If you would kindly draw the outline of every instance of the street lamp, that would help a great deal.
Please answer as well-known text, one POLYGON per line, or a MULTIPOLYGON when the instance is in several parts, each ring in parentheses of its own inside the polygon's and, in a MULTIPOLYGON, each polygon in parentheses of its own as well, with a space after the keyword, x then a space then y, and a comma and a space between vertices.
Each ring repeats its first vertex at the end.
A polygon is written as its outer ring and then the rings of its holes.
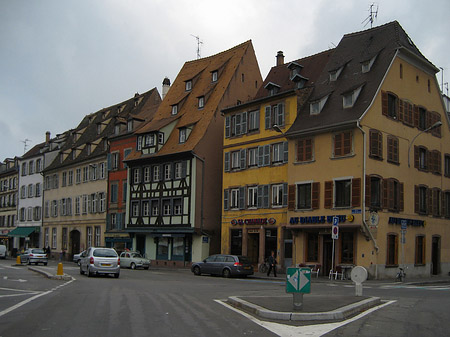
POLYGON ((438 121, 431 126, 423 130, 416 135, 412 140, 409 146, 408 151, 408 167, 410 167, 410 154, 411 148, 413 144, 417 137, 421 135, 421 134, 429 131, 438 127, 442 125, 442 122, 440 121, 438 121))
POLYGON ((284 135, 284 133, 277 124, 274 124, 272 127, 273 130, 284 135))

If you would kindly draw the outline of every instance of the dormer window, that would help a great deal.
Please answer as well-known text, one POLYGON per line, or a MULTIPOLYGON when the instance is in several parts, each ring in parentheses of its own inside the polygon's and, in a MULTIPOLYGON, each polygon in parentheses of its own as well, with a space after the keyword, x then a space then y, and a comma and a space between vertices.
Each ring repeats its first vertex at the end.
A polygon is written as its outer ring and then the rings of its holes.
POLYGON ((145 137, 145 147, 155 146, 154 145, 154 134, 147 134, 145 137))
POLYGON ((274 83, 270 82, 264 87, 269 91, 269 95, 272 96, 278 93, 280 89, 280 86, 274 83))
POLYGON ((127 131, 129 132, 133 131, 133 120, 131 119, 132 120, 128 120, 127 123, 127 131))
POLYGON ((296 62, 290 62, 287 67, 290 71, 290 79, 293 81, 297 74, 298 76, 299 74, 302 69, 304 67, 296 62))
POLYGON ((101 124, 97 124, 97 135, 100 135, 102 130, 101 131, 102 127, 101 129, 101 124))
POLYGON ((174 105, 172 105, 172 112, 171 110, 172 115, 177 115, 178 111, 178 105, 176 104, 174 105))
POLYGON ((120 124, 116 124, 115 127, 115 132, 114 130, 115 135, 119 135, 120 133, 120 124))
POLYGON ((310 114, 313 115, 319 114, 322 110, 329 96, 330 95, 328 95, 316 101, 310 103, 310 114))
POLYGON ((164 133, 160 132, 159 134, 158 132, 158 142, 160 145, 164 144, 164 133))
POLYGON ((347 93, 343 94, 343 108, 349 108, 353 107, 359 95, 362 88, 362 86, 360 86, 360 87, 347 93))
POLYGON ((75 160, 76 158, 76 149, 73 149, 72 152, 72 160, 75 160))
POLYGON ((187 129, 184 127, 179 129, 179 143, 181 144, 186 142, 187 136, 187 129))
POLYGON ((189 80, 185 82, 185 90, 187 91, 191 91, 192 89, 192 80, 189 80))
POLYGON ((376 55, 369 60, 367 60, 361 63, 362 67, 362 73, 366 73, 370 71, 375 61, 376 57, 376 55))
POLYGON ((336 81, 340 75, 341 71, 342 73, 343 67, 341 67, 337 69, 329 72, 329 78, 330 82, 336 81))
POLYGON ((213 71, 212 74, 212 82, 217 82, 218 78, 218 71, 216 70, 217 71, 213 71))
POLYGON ((198 108, 201 109, 203 108, 205 103, 205 99, 204 96, 200 96, 199 98, 198 96, 198 108))

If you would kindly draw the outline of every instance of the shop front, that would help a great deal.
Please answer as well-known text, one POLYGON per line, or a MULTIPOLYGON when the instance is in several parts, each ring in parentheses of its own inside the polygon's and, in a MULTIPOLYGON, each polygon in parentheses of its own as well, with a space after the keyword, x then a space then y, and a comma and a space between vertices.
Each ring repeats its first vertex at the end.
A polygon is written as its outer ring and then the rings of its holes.
POLYGON ((13 238, 13 247, 11 252, 12 256, 16 256, 18 252, 20 252, 28 248, 40 248, 40 226, 31 226, 27 227, 23 226, 24 227, 17 227, 11 231, 7 234, 9 238, 13 238))

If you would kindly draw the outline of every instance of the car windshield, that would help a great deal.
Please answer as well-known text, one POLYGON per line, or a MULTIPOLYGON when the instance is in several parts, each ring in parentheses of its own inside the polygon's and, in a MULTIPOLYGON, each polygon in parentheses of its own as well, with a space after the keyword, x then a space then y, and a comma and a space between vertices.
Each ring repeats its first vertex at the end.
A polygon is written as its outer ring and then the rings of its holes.
POLYGON ((134 253, 130 255, 133 257, 136 258, 142 258, 141 254, 137 253, 134 253))
POLYGON ((95 249, 93 253, 93 256, 96 257, 117 257, 117 253, 113 250, 109 249, 95 249))
POLYGON ((31 253, 36 254, 44 254, 44 251, 41 249, 33 249, 32 248, 31 253))

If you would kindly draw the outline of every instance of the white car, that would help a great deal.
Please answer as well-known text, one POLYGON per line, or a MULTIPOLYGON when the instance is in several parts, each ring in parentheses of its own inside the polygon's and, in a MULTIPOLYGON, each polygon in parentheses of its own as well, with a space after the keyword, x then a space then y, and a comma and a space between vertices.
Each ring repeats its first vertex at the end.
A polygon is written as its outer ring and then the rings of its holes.
POLYGON ((0 258, 4 259, 6 258, 7 250, 5 245, 0 245, 0 258))
POLYGON ((73 257, 73 262, 77 263, 79 267, 81 259, 81 255, 85 252, 85 250, 77 254, 74 254, 73 257))
POLYGON ((121 253, 120 258, 121 263, 121 267, 134 269, 139 268, 143 268, 148 270, 150 266, 150 260, 147 259, 143 257, 140 253, 131 251, 126 251, 121 253))

